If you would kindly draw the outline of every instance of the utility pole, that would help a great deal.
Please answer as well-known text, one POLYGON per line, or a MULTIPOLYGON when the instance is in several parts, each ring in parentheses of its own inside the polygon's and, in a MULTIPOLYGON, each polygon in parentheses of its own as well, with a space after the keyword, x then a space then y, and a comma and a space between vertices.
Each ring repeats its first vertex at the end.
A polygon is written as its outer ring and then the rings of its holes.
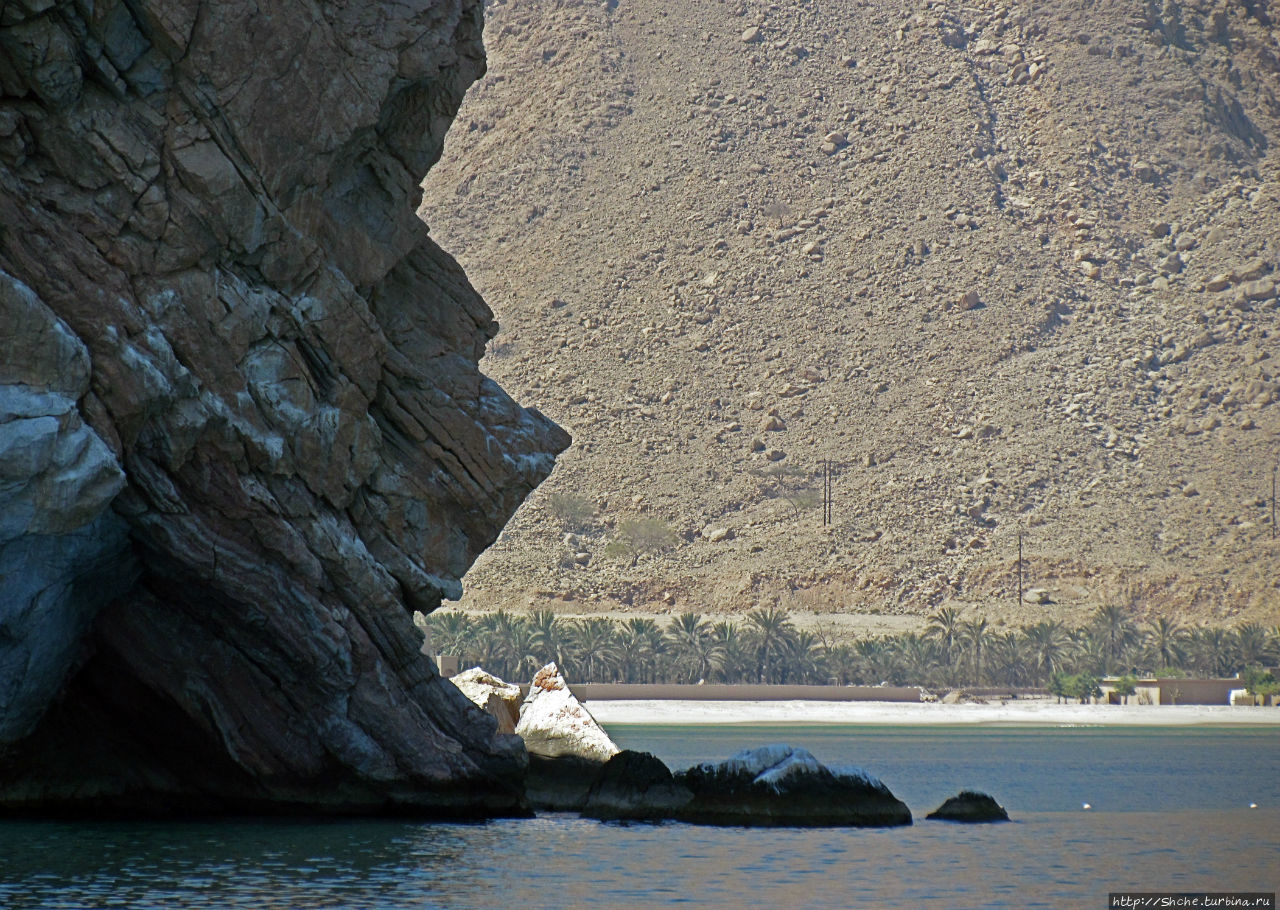
POLYGON ((1022 531, 1018 530, 1018 537, 1017 579, 1017 601, 1020 605, 1023 595, 1023 556, 1022 531))
POLYGON ((834 467, 830 459, 824 459, 822 463, 823 475, 823 491, 822 495, 823 515, 823 526, 830 526, 833 522, 833 481, 834 467))
POLYGON ((1277 467, 1273 465, 1271 491, 1271 535, 1273 540, 1277 538, 1276 517, 1276 513, 1277 467))

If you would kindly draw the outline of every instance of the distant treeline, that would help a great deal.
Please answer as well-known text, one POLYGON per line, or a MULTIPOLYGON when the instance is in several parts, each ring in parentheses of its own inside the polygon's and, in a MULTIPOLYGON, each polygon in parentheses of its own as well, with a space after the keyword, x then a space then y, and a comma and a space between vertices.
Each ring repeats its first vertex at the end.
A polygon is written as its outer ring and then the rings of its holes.
POLYGON ((548 661, 555 660, 572 682, 693 683, 697 682, 802 684, 917 685, 934 688, 998 685, 1059 688, 1063 677, 1099 678, 1107 675, 1230 677, 1249 668, 1280 662, 1280 628, 1247 623, 1231 628, 1188 628, 1166 617, 1149 624, 1135 622, 1122 607, 1102 606, 1085 625, 1073 628, 1048 619, 1011 631, 995 632, 985 618, 963 619, 955 608, 943 608, 930 617, 924 634, 908 633, 837 643, 820 632, 798 629, 786 610, 766 607, 749 612, 743 621, 711 621, 696 613, 681 613, 662 626, 653 618, 565 620, 546 610, 522 615, 501 611, 474 617, 458 612, 437 612, 427 618, 435 652, 461 656, 465 666, 477 664, 505 679, 523 682, 548 661))

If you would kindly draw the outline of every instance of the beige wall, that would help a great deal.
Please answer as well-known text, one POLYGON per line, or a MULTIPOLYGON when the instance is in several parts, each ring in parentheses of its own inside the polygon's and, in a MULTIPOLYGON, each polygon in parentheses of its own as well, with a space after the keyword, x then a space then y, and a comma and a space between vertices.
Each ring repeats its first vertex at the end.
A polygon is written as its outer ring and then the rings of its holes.
POLYGON ((715 684, 693 685, 659 684, 587 684, 572 684, 573 691, 581 701, 630 700, 763 701, 807 700, 812 701, 865 701, 920 702, 921 690, 917 687, 887 687, 808 685, 731 685, 715 684))

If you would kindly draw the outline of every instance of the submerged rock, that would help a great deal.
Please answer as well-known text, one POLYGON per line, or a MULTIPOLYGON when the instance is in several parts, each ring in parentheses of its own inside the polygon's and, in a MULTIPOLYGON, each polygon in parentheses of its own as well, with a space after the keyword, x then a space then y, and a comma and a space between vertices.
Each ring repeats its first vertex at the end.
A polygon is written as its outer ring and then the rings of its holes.
POLYGON ((973 823, 1009 821, 1007 811, 990 796, 977 791, 963 790, 957 795, 949 798, 937 809, 925 817, 931 819, 973 823))
POLYGON ((536 411, 522 409, 477 368, 496 326, 489 309, 415 214, 423 176, 435 162, 464 92, 484 71, 481 0, 223 4, 212 14, 197 0, 7 4, 0 24, 0 549, 0 807, 34 811, 321 811, 483 815, 523 811, 524 748, 472 708, 423 656, 409 615, 460 595, 460 578, 569 443, 566 434, 536 411))
POLYGON ((894 796, 881 781, 858 769, 833 769, 825 766, 806 750, 781 744, 742 751, 722 763, 702 763, 676 775, 675 780, 690 790, 694 798, 677 813, 679 818, 693 822, 728 825, 860 826, 910 825, 912 820, 908 807, 894 796))
POLYGON ((675 817, 693 798, 692 791, 677 782, 666 765, 650 753, 622 750, 606 763, 589 792, 582 812, 584 816, 605 820, 661 820, 675 817))
POLYGON ((454 685, 475 704, 498 721, 499 733, 514 734, 519 718, 522 695, 519 686, 507 683, 477 666, 449 678, 454 685))
POLYGON ((552 662, 539 670, 521 707, 520 719, 515 732, 522 738, 529 753, 529 772, 526 788, 530 804, 535 808, 554 810, 579 810, 585 805, 588 794, 607 762, 620 751, 603 729, 571 692, 556 664, 552 662))

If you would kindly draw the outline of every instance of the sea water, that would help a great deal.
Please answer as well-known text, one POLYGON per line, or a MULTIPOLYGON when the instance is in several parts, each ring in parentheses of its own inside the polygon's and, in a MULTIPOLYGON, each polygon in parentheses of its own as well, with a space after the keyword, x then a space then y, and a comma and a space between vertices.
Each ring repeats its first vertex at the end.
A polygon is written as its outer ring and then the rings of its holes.
POLYGON ((644 907, 680 904, 697 907, 1104 908, 1110 891, 1275 891, 1280 885, 1280 736, 1274 729, 1048 728, 907 728, 852 726, 609 726, 619 745, 652 751, 677 768, 756 745, 783 741, 806 747, 828 764, 857 765, 878 776, 913 809, 915 826, 889 829, 743 829, 669 824, 605 824, 565 815, 471 824, 439 824, 398 821, 0 822, 0 908, 507 908, 644 907), (944 798, 964 787, 986 790, 1007 806, 1013 823, 971 826, 923 820, 944 798))

